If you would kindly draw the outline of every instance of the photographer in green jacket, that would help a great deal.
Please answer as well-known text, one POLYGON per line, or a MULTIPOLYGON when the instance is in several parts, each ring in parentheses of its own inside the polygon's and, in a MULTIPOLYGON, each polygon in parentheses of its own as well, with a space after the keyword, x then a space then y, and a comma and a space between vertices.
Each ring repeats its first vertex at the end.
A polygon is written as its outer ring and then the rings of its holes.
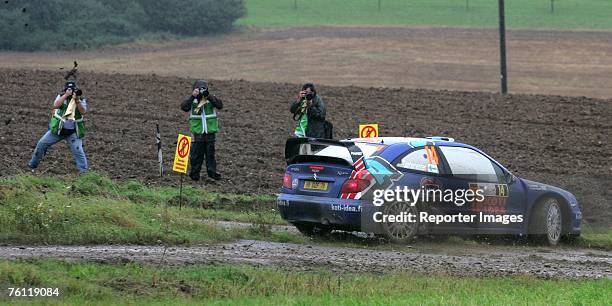
POLYGON ((191 165, 189 173, 190 178, 195 181, 199 180, 203 161, 205 156, 208 177, 218 181, 222 176, 217 172, 215 154, 216 133, 219 129, 217 114, 217 109, 221 110, 223 106, 222 100, 210 94, 208 84, 205 80, 198 80, 194 83, 192 94, 182 102, 181 107, 182 110, 190 113, 189 119, 190 129, 193 138, 193 142, 190 154, 190 163, 191 165))
POLYGON ((68 144, 76 163, 77 168, 80 173, 87 171, 88 167, 88 162, 83 147, 82 139, 85 135, 86 131, 83 116, 86 112, 88 107, 86 98, 82 97, 82 92, 74 81, 66 81, 61 93, 57 95, 53 104, 53 115, 50 121, 48 130, 42 138, 38 142, 31 159, 27 165, 32 172, 38 167, 41 160, 46 154, 49 147, 63 140, 68 144))

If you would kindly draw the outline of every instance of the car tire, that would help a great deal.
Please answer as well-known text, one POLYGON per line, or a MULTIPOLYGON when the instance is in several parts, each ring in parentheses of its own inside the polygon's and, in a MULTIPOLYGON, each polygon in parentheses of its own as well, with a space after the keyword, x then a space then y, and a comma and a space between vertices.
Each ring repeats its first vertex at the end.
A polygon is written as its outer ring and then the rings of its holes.
POLYGON ((293 225, 297 228, 299 232, 306 236, 313 237, 323 237, 327 236, 331 233, 332 229, 328 227, 322 225, 303 223, 293 223, 293 225))
POLYGON ((385 215, 398 215, 404 212, 416 215, 415 222, 382 222, 381 225, 383 231, 384 237, 392 243, 401 244, 406 244, 414 240, 418 232, 419 227, 418 216, 418 209, 416 205, 412 206, 407 202, 391 202, 383 204, 382 213, 385 215))
POLYGON ((558 245, 561 239, 563 232, 563 214, 561 206, 559 202, 556 198, 551 197, 540 201, 534 209, 530 224, 530 232, 535 241, 553 246, 558 245))

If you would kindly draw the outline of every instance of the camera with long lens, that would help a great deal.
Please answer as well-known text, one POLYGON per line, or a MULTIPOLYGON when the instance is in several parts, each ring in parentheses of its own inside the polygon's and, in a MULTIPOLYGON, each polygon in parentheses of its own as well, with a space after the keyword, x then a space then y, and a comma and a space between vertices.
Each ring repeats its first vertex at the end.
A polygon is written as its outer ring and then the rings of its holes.
POLYGON ((208 97, 209 95, 209 91, 207 87, 200 87, 199 90, 200 95, 204 97, 208 97))
POLYGON ((83 91, 80 88, 76 87, 70 87, 65 90, 71 89, 73 93, 74 94, 79 97, 83 95, 83 91))

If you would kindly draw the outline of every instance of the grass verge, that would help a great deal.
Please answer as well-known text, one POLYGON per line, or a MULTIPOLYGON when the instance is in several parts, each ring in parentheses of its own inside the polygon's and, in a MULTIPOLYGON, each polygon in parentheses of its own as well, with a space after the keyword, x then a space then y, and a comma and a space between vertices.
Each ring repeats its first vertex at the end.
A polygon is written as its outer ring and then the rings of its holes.
POLYGON ((172 304, 267 305, 290 304, 361 305, 418 304, 493 304, 498 305, 519 304, 542 305, 605 305, 612 299, 612 279, 591 280, 544 280, 527 277, 460 278, 441 275, 424 276, 398 273, 378 275, 358 273, 337 275, 330 272, 289 272, 270 269, 238 266, 210 266, 156 267, 133 264, 115 265, 92 263, 68 263, 60 261, 0 261, 0 283, 3 293, 0 300, 13 305, 28 304, 63 305, 172 304), (8 298, 8 290, 10 288, 58 288, 60 296, 43 298, 8 298))
POLYGON ((257 227, 242 229, 224 229, 214 224, 205 224, 201 219, 220 219, 264 224, 283 222, 273 208, 273 198, 266 196, 250 196, 209 193, 192 187, 185 187, 183 199, 184 207, 179 209, 178 189, 165 187, 149 187, 135 181, 117 182, 92 172, 78 177, 43 177, 24 175, 0 179, 0 242, 15 244, 155 244, 159 243, 180 244, 210 243, 246 238, 301 242, 302 236, 261 230, 257 227))

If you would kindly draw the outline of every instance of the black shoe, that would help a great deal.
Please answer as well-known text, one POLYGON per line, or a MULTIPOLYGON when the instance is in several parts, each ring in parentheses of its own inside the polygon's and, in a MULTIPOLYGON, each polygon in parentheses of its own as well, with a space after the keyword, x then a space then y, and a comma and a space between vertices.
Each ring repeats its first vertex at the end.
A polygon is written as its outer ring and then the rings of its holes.
POLYGON ((194 181, 198 181, 200 180, 200 176, 198 175, 194 175, 190 174, 189 177, 194 181))
POLYGON ((215 180, 219 180, 221 179, 221 175, 219 173, 212 171, 208 171, 208 175, 211 179, 215 180))

